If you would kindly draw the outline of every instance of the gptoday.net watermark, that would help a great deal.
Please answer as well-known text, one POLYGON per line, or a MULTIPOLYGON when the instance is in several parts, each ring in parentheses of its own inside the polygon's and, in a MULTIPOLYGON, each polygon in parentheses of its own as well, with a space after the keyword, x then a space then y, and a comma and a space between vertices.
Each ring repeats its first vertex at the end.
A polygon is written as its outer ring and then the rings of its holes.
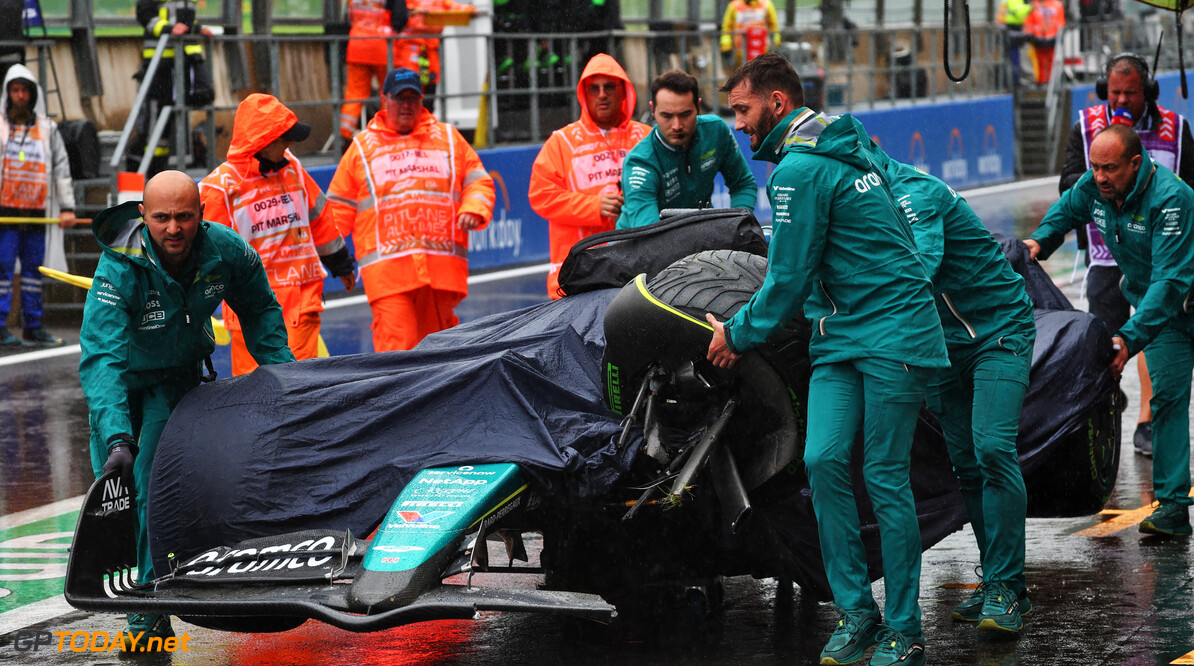
POLYGON ((143 651, 188 652, 190 636, 186 632, 179 637, 146 636, 146 632, 119 632, 113 633, 102 631, 43 631, 21 630, 14 633, 13 647, 18 651, 25 652, 45 649, 60 652, 96 652, 143 651))

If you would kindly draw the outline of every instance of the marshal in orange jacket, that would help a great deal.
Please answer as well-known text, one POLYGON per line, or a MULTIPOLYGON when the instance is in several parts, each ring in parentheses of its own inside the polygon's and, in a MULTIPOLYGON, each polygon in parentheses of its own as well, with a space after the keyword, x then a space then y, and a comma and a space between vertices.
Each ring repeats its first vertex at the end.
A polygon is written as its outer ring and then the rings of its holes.
POLYGON ((387 127, 384 108, 370 120, 366 130, 357 135, 341 160, 329 188, 329 201, 340 232, 346 236, 351 233, 368 301, 425 287, 467 295, 467 233, 455 224, 459 214, 476 213, 486 225, 492 218, 495 201, 495 185, 475 151, 457 130, 422 108, 412 132, 403 135, 387 127))
MULTIPOLYGON (((285 154, 288 164, 263 176, 256 154, 296 124, 297 116, 271 95, 252 94, 238 106, 227 160, 200 182, 200 189, 205 219, 232 227, 260 254, 274 293, 282 308, 287 329, 295 328, 304 315, 321 312, 325 262, 337 275, 352 275, 352 268, 345 242, 336 227, 322 191, 289 150, 285 154)), ((240 330, 239 321, 234 312, 225 307, 226 323, 231 330, 240 330)))
POLYGON ((623 158, 650 130, 649 126, 632 120, 636 103, 636 92, 626 73, 613 57, 599 53, 588 62, 576 87, 581 109, 581 119, 556 131, 548 138, 533 164, 528 195, 531 206, 549 225, 549 255, 552 267, 548 275, 547 290, 552 299, 559 298, 558 275, 561 264, 574 244, 591 235, 614 229, 616 219, 601 216, 600 199, 602 193, 619 192, 623 158), (605 75, 623 81, 625 91, 621 118, 616 126, 603 132, 588 112, 586 80, 595 75, 605 75))

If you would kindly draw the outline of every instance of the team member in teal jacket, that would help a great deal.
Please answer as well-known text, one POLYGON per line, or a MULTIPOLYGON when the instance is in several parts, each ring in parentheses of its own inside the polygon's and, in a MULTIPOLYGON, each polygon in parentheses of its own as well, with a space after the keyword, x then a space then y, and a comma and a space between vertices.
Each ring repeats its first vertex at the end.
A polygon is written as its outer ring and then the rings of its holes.
POLYGON ((762 287, 724 327, 709 315, 714 331, 708 359, 723 368, 801 313, 813 323, 809 354, 813 367, 809 388, 805 458, 826 572, 842 619, 821 654, 822 664, 850 663, 862 659, 867 649, 879 642, 870 664, 924 664, 924 641, 918 601, 921 544, 909 473, 913 433, 926 388, 936 369, 948 366, 947 353, 928 278, 921 263, 909 225, 896 205, 885 180, 864 149, 865 133, 860 133, 849 116, 834 119, 804 108, 800 78, 784 58, 766 53, 744 65, 723 85, 736 116, 736 127, 751 136, 756 158, 778 163, 769 180, 768 191, 774 213, 768 271, 762 287), (850 471, 851 447, 860 426, 863 433, 863 474, 880 529, 886 596, 886 625, 872 596, 850 471))
MULTIPOLYGON (((125 204, 101 212, 93 221, 93 231, 103 251, 86 300, 80 338, 80 377, 89 411, 91 461, 97 477, 113 468, 120 469, 125 482, 133 484, 138 520, 138 580, 143 583, 154 579, 147 538, 146 502, 156 444, 171 411, 186 392, 200 384, 200 365, 215 348, 209 316, 225 300, 241 315, 248 348, 260 365, 293 361, 281 312, 257 254, 235 232, 224 226, 203 222, 197 183, 183 172, 166 171, 153 178, 145 188, 143 205, 125 204)), ((166 637, 173 635, 168 617, 137 614, 129 616, 129 632, 166 637)))
POLYGON ((1021 616, 1031 608, 1024 575, 1026 494, 1016 449, 1019 420, 1029 378, 1035 332, 1034 311, 1021 276, 1012 269, 998 244, 966 201, 941 180, 893 160, 868 138, 872 158, 881 168, 912 229, 933 288, 952 367, 939 370, 928 391, 928 405, 939 419, 979 547, 983 582, 973 595, 953 610, 955 620, 978 622, 981 629, 1017 632, 1023 626, 1021 616))
POLYGON ((657 126, 629 152, 624 160, 621 185, 624 196, 624 204, 616 228, 638 227, 658 222, 660 210, 671 208, 710 208, 716 173, 722 173, 731 197, 731 207, 754 210, 758 196, 757 184, 727 124, 716 115, 697 115, 700 102, 698 83, 694 77, 680 70, 672 70, 657 77, 651 84, 651 107, 657 126))
POLYGON ((1140 524, 1140 532, 1183 536, 1192 534, 1188 511, 1191 501, 1189 410, 1194 359, 1194 310, 1189 299, 1194 276, 1194 192, 1171 171, 1151 161, 1133 128, 1113 124, 1094 137, 1089 153, 1091 168, 1052 206, 1026 244, 1032 256, 1048 257, 1062 242, 1064 234, 1092 219, 1123 273, 1122 291, 1136 311, 1113 336, 1115 355, 1110 370, 1117 378, 1131 355, 1144 351, 1153 387, 1153 483, 1159 507, 1140 524))

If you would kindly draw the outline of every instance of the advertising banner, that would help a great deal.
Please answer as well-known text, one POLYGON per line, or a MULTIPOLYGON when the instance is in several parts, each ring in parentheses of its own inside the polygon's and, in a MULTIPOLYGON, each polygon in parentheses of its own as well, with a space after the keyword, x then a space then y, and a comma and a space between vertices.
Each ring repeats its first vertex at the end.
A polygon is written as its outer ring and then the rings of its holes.
MULTIPOLYGON (((882 110, 861 111, 855 114, 871 135, 894 159, 915 165, 958 189, 1014 180, 1014 117, 1011 95, 993 97, 882 110)), ((469 262, 470 272, 549 261, 547 223, 530 208, 528 193, 531 166, 540 149, 540 145, 481 150, 477 153, 495 181, 497 196, 494 219, 485 230, 470 233, 469 262)), ((772 215, 765 190, 772 163, 753 160, 748 138, 740 132, 734 133, 755 177, 759 192, 755 215, 766 226, 772 215)), ((720 175, 716 179, 712 203, 720 208, 730 205, 729 193, 720 175)), ((326 190, 336 167, 310 168, 311 175, 326 190)), ((329 279, 325 284, 327 292, 343 289, 338 280, 329 279)))

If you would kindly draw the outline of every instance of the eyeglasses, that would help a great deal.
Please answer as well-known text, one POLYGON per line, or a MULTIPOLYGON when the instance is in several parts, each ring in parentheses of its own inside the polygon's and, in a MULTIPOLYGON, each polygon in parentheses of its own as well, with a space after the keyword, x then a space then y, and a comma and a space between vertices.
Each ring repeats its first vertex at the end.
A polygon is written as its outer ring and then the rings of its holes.
POLYGON ((423 96, 409 90, 405 90, 395 95, 384 95, 397 104, 408 105, 418 105, 422 103, 423 96))
POLYGON ((608 82, 603 84, 591 83, 587 85, 587 89, 588 93, 595 96, 600 94, 603 92, 607 95, 613 95, 619 88, 619 84, 612 82, 608 82))

